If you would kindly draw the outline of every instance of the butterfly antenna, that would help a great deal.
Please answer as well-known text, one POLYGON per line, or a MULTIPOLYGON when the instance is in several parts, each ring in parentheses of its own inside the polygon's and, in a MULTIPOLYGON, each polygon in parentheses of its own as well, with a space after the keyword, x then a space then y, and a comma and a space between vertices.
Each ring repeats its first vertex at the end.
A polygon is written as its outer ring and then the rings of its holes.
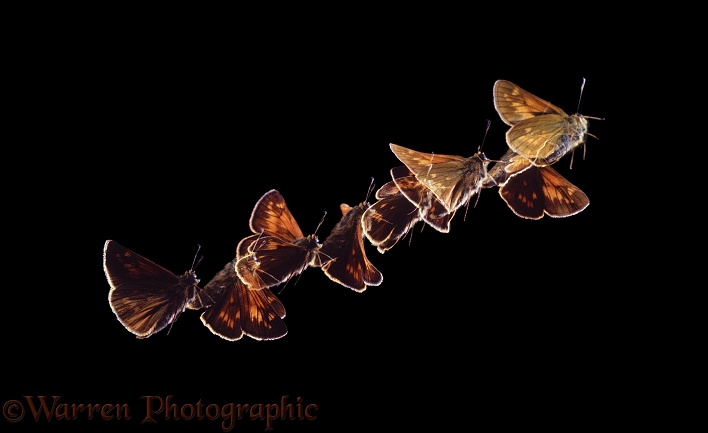
POLYGON ((487 125, 485 131, 482 141, 478 147, 477 152, 477 154, 482 161, 493 162, 495 163, 500 162, 504 162, 502 161, 489 159, 482 151, 483 144, 486 142, 486 138, 490 129, 491 124, 491 120, 487 119, 486 121, 487 125))
POLYGON ((199 255, 199 251, 201 250, 201 246, 199 243, 197 246, 197 250, 194 257, 193 262, 191 269, 194 270, 199 264, 203 258, 203 256, 196 257, 199 255))
POLYGON ((489 128, 490 130, 491 120, 487 119, 486 120, 486 127, 484 135, 482 141, 478 147, 477 151, 478 153, 482 151, 481 150, 488 134, 489 128))
MULTIPOLYGON (((586 80, 584 77, 581 86, 580 94, 577 108, 576 113, 579 113, 580 102, 583 93, 586 80)), ((585 116, 583 115, 584 118, 594 120, 605 120, 605 118, 602 118, 590 116, 585 116)))
POLYGON ((368 202, 369 198, 375 187, 374 178, 372 175, 370 185, 367 192, 365 199, 365 202, 369 203, 368 202))
POLYGON ((580 101, 581 101, 584 88, 586 81, 586 80, 583 76, 580 92, 577 109, 576 108, 576 113, 579 113, 580 101))
POLYGON ((324 211, 323 217, 322 217, 315 230, 314 234, 316 234, 320 227, 324 221, 326 217, 327 213, 327 211, 324 211))

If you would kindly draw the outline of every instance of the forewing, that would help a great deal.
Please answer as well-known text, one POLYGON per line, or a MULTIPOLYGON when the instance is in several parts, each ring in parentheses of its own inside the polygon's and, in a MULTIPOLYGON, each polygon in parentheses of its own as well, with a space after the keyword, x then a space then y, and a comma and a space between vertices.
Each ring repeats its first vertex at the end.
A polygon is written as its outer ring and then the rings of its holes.
POLYGON ((536 116, 547 114, 554 114, 566 117, 568 116, 563 110, 547 101, 546 101, 523 89, 511 82, 506 80, 497 80, 494 85, 493 94, 493 99, 495 108, 503 122, 509 125, 514 125, 524 120, 530 119, 536 116))
POLYGON ((396 157, 416 176, 427 173, 431 168, 431 166, 436 165, 450 163, 458 163, 465 159, 461 156, 441 154, 427 153, 421 152, 392 143, 389 143, 390 148, 396 157))
POLYGON ((264 194, 259 200, 253 209, 250 221, 250 227, 253 233, 274 236, 287 241, 292 241, 304 237, 303 233, 287 206, 281 194, 277 190, 273 189, 264 194))
POLYGON ((566 120, 558 114, 548 114, 535 117, 520 122, 510 128, 506 133, 506 140, 509 148, 520 155, 533 161, 540 161, 545 162, 547 158, 555 153, 560 148, 569 148, 570 144, 569 139, 569 133, 566 120))
POLYGON ((354 207, 342 204, 341 208, 343 215, 323 243, 319 253, 328 260, 321 266, 326 275, 333 281, 358 292, 363 292, 367 286, 376 286, 382 283, 383 277, 376 267, 369 261, 365 251, 363 226, 361 218, 364 212, 368 207, 368 203, 362 203, 354 207))

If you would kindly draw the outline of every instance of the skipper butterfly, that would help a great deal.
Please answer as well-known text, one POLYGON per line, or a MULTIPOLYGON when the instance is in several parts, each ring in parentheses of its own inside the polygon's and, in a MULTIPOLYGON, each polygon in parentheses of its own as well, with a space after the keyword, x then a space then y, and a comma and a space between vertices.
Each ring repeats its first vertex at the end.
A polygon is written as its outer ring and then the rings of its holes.
POLYGON ((410 149, 390 142, 390 148, 395 155, 413 174, 418 181, 432 192, 450 214, 454 213, 457 209, 463 206, 468 206, 470 199, 481 190, 483 182, 487 174, 487 166, 490 162, 481 150, 470 157, 452 155, 425 153, 410 149))
POLYGON ((366 200, 356 206, 352 207, 345 203, 340 204, 342 216, 323 242, 319 252, 320 259, 325 260, 321 263, 321 267, 327 277, 334 281, 357 292, 362 292, 369 286, 377 286, 382 283, 383 277, 379 270, 371 263, 366 254, 364 242, 365 236, 362 217, 370 205, 366 200))
POLYGON ((196 298, 201 290, 198 285, 200 281, 196 275, 193 264, 192 268, 181 275, 176 275, 163 267, 112 240, 107 240, 104 245, 103 254, 103 266, 110 288, 108 298, 110 307, 121 324, 138 338, 147 338, 173 324, 192 300, 196 298))
POLYGON ((265 193, 256 204, 252 212, 249 224, 253 234, 242 239, 237 246, 237 262, 234 268, 242 281, 254 289, 260 289, 277 286, 300 274, 309 266, 316 266, 320 263, 318 254, 321 246, 316 234, 304 235, 282 196, 277 190, 273 189, 265 193))
POLYGON ((540 166, 551 165, 565 155, 582 145, 585 151, 586 135, 592 135, 588 133, 588 119, 603 119, 575 114, 569 115, 558 107, 538 97, 507 80, 497 80, 494 85, 493 92, 493 98, 495 109, 504 123, 511 126, 506 133, 506 142, 511 150, 529 160, 533 165, 540 166))

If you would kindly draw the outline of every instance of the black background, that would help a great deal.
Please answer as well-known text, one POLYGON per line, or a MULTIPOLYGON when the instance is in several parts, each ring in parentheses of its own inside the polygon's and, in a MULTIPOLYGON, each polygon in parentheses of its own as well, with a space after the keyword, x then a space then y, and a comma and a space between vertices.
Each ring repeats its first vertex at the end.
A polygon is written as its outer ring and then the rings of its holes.
MULTIPOLYGON (((521 36, 514 47, 473 27, 488 20, 496 22, 498 34, 509 30, 490 16, 468 21, 452 13, 432 22, 393 15, 380 22, 323 21, 246 27, 248 16, 230 24, 196 20, 106 23, 101 20, 63 27, 32 41, 33 50, 18 50, 14 88, 23 96, 14 106, 14 155, 5 165, 16 173, 6 179, 6 271, 14 276, 4 299, 5 381, 1 403, 24 396, 57 395, 65 403, 121 403, 131 405, 132 420, 33 421, 28 414, 16 425, 0 419, 4 431, 95 428, 138 431, 221 430, 220 421, 168 420, 156 415, 157 424, 143 424, 146 396, 172 397, 177 404, 277 403, 285 395, 319 405, 316 421, 275 421, 275 432, 402 430, 426 427, 463 432, 481 426, 602 426, 616 413, 623 385, 610 377, 623 368, 620 356, 631 328, 623 324, 624 298, 604 282, 615 263, 599 252, 618 242, 603 229, 616 215, 613 149, 627 145, 616 140, 618 100, 614 93, 626 71, 609 67, 608 43, 596 36, 587 44, 544 34, 521 36), (249 234, 248 221, 253 206, 266 190, 279 189, 306 235, 314 231, 324 212, 328 214, 317 233, 322 241, 339 218, 339 203, 354 205, 364 200, 372 176, 378 187, 389 180, 389 169, 399 163, 387 146, 392 142, 420 151, 470 156, 481 143, 488 158, 500 157, 506 150, 504 125, 493 107, 492 88, 496 79, 506 79, 568 111, 606 119, 591 122, 585 160, 580 151, 553 166, 591 197, 587 210, 565 219, 524 220, 512 214, 494 188, 483 190, 477 207, 457 214, 447 235, 417 224, 411 236, 383 255, 367 244, 369 257, 384 275, 383 284, 359 294, 332 282, 318 269, 309 269, 278 293, 287 310, 288 335, 277 341, 223 341, 201 324, 198 311, 186 311, 171 330, 140 341, 121 326, 107 304, 108 286, 102 267, 102 244, 110 238, 179 274, 191 266, 198 244, 204 257, 196 270, 204 284, 234 256, 238 241, 249 234)), ((265 431, 265 422, 242 419, 232 431, 265 431)), ((524 20, 518 16, 508 28, 520 31, 524 20)))

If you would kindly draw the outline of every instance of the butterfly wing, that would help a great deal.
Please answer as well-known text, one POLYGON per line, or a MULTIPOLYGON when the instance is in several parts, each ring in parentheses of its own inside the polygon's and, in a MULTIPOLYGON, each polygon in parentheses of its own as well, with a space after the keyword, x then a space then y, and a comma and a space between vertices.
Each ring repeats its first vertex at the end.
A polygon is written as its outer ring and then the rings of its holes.
POLYGON ((511 82, 506 80, 497 80, 494 85, 493 92, 493 99, 495 108, 501 119, 508 125, 512 126, 524 120, 532 119, 537 116, 549 114, 557 115, 563 117, 567 117, 567 115, 563 110, 547 101, 542 99, 511 82))
POLYGON ((571 183, 550 166, 541 167, 531 166, 511 176, 505 184, 500 187, 499 193, 510 208, 516 215, 524 218, 538 220, 546 214, 552 217, 565 217, 576 214, 586 208, 589 203, 589 198, 581 190, 571 183))
MULTIPOLYGON (((376 191, 377 201, 367 208, 362 215, 362 222, 363 232, 372 245, 377 247, 378 252, 383 253, 391 248, 421 219, 418 209, 407 197, 403 195, 394 181, 389 181, 376 191)), ((413 176, 407 176, 419 185, 413 176)))
POLYGON ((111 240, 107 240, 104 245, 103 260, 104 271, 110 286, 109 297, 109 305, 122 325, 139 338, 147 338, 174 323, 197 293, 199 280, 193 270, 188 271, 182 275, 178 276, 159 265, 111 240))
MULTIPOLYGON (((389 181, 383 185, 376 191, 375 196, 376 199, 382 199, 387 197, 394 196, 400 194, 399 190, 394 181, 389 181)), ((410 172, 403 166, 402 166, 409 174, 410 176, 410 172)))
POLYGON ((304 237, 303 233, 287 206, 283 197, 277 190, 273 189, 264 194, 255 205, 249 222, 252 232, 256 234, 263 234, 276 237, 291 242, 304 237))
POLYGON ((357 292, 362 292, 369 286, 379 286, 383 280, 383 276, 373 264, 369 261, 365 251, 365 246, 363 241, 365 237, 362 221, 362 215, 368 207, 368 203, 362 203, 354 207, 342 203, 340 207, 342 214, 341 218, 324 241, 320 250, 321 257, 328 259, 321 266, 325 274, 332 280, 357 292))
POLYGON ((450 163, 460 163, 464 158, 459 156, 453 155, 427 153, 421 152, 392 143, 390 143, 389 146, 393 153, 414 175, 425 174, 434 165, 450 163))
POLYGON ((575 115, 566 117, 554 114, 547 114, 522 121, 510 128, 506 134, 506 140, 511 150, 539 165, 550 165, 584 142, 587 131, 587 119, 575 115))
POLYGON ((544 214, 544 209, 542 183, 538 167, 530 166, 528 169, 510 177, 504 185, 499 189, 499 193, 508 206, 516 215, 523 218, 536 220, 542 218, 544 214))
POLYGON ((577 214, 586 208, 589 204, 589 199, 585 193, 555 170, 549 166, 539 168, 543 183, 544 206, 545 213, 552 217, 565 217, 577 214))
POLYGON ((229 341, 236 341, 247 335, 256 340, 271 340, 281 338, 287 334, 287 328, 283 320, 285 316, 285 309, 281 301, 268 289, 258 290, 253 290, 243 283, 237 275, 235 270, 236 258, 223 268, 205 287, 205 291, 220 294, 216 302, 205 310, 200 317, 204 325, 214 334, 229 341))

